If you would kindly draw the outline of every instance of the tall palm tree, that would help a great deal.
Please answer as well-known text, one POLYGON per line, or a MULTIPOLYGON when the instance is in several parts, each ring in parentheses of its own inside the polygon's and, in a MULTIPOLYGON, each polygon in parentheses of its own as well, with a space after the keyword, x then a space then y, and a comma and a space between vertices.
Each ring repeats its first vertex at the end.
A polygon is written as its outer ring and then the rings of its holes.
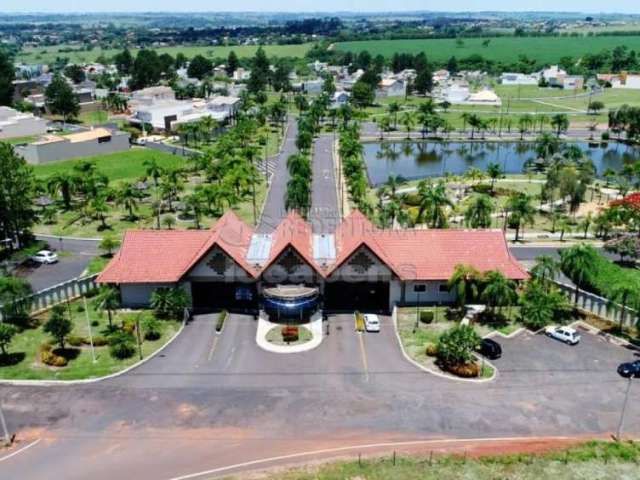
POLYGON ((397 130, 398 119, 398 115, 400 111, 400 106, 398 102, 394 101, 390 102, 387 108, 388 113, 393 116, 393 126, 394 130, 397 130))
POLYGON ((516 287, 514 282, 508 279, 500 271, 489 271, 484 276, 484 286, 481 297, 493 312, 497 306, 499 308, 506 306, 515 304, 518 297, 516 291, 516 287))
POLYGON ((128 219, 131 221, 135 219, 134 211, 137 209, 139 196, 138 192, 132 184, 128 183, 122 186, 116 193, 116 203, 122 206, 127 209, 128 213, 128 219))
POLYGON ((545 285, 547 291, 550 286, 550 282, 554 280, 560 269, 558 262, 552 257, 547 255, 541 255, 536 258, 536 263, 531 270, 532 276, 537 279, 545 285))
POLYGON ((398 175, 390 175, 385 183, 386 190, 389 192, 389 199, 396 199, 398 190, 402 185, 406 184, 406 180, 402 177, 398 175))
POLYGON ((417 217, 417 221, 421 221, 426 213, 426 223, 432 228, 446 228, 448 221, 447 214, 445 208, 448 207, 453 208, 453 202, 449 199, 446 189, 446 184, 442 180, 435 184, 428 180, 424 180, 418 183, 418 198, 419 208, 417 217))
POLYGON ((401 120, 403 125, 404 126, 407 133, 407 139, 411 138, 410 137, 410 134, 413 129, 415 125, 415 121, 412 113, 410 112, 405 112, 403 115, 401 120))
POLYGON ((507 201, 506 210, 511 213, 509 215, 509 220, 512 225, 515 225, 515 241, 517 242, 520 238, 520 232, 523 226, 527 224, 532 224, 534 220, 535 209, 532 203, 532 197, 519 191, 518 193, 512 194, 507 201))
POLYGON ((72 197, 75 187, 77 184, 77 178, 73 175, 67 172, 60 172, 49 178, 47 182, 47 188, 52 195, 59 192, 62 197, 63 203, 65 210, 69 210, 71 207, 72 197))
POLYGON ((491 161, 487 166, 486 172, 491 180, 491 191, 493 195, 496 180, 502 177, 503 173, 501 166, 497 163, 491 161))
POLYGON ((587 244, 582 243, 560 251, 560 265, 562 270, 575 284, 575 303, 577 303, 578 299, 580 285, 584 285, 588 280, 592 273, 594 261, 598 254, 593 247, 587 244))
POLYGON ((566 132, 569 126, 569 120, 567 114, 556 114, 551 117, 550 122, 551 126, 555 129, 557 138, 560 138, 561 133, 566 132))
POLYGON ((491 197, 485 194, 477 194, 472 197, 471 202, 467 208, 464 215, 465 225, 472 228, 488 228, 491 226, 492 216, 495 210, 495 205, 491 197))
POLYGON ((106 311, 108 316, 109 328, 113 328, 112 318, 113 312, 120 307, 120 295, 117 289, 108 285, 101 286, 97 297, 96 308, 102 311, 106 311))
POLYGON ((151 158, 143 161, 143 165, 145 168, 145 172, 146 176, 152 178, 156 189, 158 188, 160 178, 161 178, 164 173, 164 169, 159 165, 156 158, 151 158))
POLYGON ((638 304, 640 297, 638 294, 638 290, 639 286, 625 282, 614 285, 609 295, 609 301, 621 304, 621 309, 619 317, 619 328, 622 333, 624 322, 627 316, 627 306, 630 304, 638 304))
POLYGON ((185 198, 185 205, 188 210, 190 210, 193 216, 195 228, 199 230, 201 225, 200 226, 200 221, 204 208, 204 201, 199 193, 193 193, 185 198))
POLYGON ((460 264, 456 266, 452 275, 448 281, 448 286, 450 290, 455 288, 458 305, 462 307, 469 301, 472 301, 477 298, 479 290, 479 283, 482 275, 473 267, 468 265, 460 264))

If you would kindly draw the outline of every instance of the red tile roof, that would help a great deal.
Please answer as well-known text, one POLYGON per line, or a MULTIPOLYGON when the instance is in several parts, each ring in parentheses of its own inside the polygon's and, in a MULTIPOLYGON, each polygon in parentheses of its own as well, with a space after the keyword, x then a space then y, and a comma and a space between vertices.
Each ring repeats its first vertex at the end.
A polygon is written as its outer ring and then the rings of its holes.
POLYGON ((272 236, 272 245, 268 261, 258 270, 247 263, 246 258, 253 230, 230 211, 222 217, 210 231, 182 230, 167 231, 149 230, 130 231, 126 233, 121 249, 98 278, 99 283, 158 283, 179 281, 215 246, 221 248, 255 279, 289 247, 293 247, 320 276, 329 276, 361 246, 366 246, 402 280, 447 280, 458 264, 468 264, 480 271, 499 270, 507 277, 518 280, 527 278, 527 273, 510 254, 503 232, 499 230, 459 230, 455 229, 431 230, 379 230, 362 213, 355 211, 338 226, 335 233, 337 257, 332 267, 325 271, 314 261, 311 225, 292 212, 279 224, 272 236))
POLYGON ((134 230, 126 232, 119 252, 96 280, 100 283, 153 283, 178 282, 215 244, 222 249, 253 277, 257 277, 257 273, 246 261, 246 254, 253 230, 238 218, 233 211, 228 211, 211 230, 134 230))

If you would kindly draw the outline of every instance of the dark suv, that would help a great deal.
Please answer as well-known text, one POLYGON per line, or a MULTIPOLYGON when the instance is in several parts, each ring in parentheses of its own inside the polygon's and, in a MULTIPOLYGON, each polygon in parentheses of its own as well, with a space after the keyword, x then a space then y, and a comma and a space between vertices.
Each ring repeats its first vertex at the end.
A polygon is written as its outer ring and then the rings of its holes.
POLYGON ((490 339, 486 338, 482 340, 478 349, 478 353, 489 359, 497 359, 501 357, 502 351, 500 344, 490 339))

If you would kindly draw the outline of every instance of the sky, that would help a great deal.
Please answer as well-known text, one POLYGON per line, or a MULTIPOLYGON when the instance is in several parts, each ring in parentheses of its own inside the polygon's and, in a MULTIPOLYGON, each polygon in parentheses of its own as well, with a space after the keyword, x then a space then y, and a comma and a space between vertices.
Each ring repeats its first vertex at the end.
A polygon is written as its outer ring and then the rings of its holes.
POLYGON ((236 0, 232 2, 219 0, 105 0, 101 1, 73 0, 0 0, 0 12, 57 12, 62 13, 96 11, 126 12, 147 11, 265 11, 273 12, 282 11, 292 12, 337 11, 395 11, 420 10, 443 11, 485 11, 490 10, 513 11, 555 11, 574 12, 640 13, 640 2, 636 0, 574 0, 519 0, 441 0, 437 1, 423 0, 322 0, 236 0))

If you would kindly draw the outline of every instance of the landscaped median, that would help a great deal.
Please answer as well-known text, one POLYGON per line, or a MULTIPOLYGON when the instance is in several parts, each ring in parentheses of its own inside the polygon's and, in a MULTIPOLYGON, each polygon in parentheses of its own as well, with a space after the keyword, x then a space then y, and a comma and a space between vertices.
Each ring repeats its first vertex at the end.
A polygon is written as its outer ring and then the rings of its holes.
POLYGON ((260 348, 272 353, 299 353, 311 350, 317 347, 321 344, 323 338, 322 319, 321 315, 315 314, 308 323, 298 324, 289 324, 273 323, 267 318, 261 315, 258 319, 258 324, 256 334, 256 342, 260 348))
POLYGON ((495 367, 474 353, 473 346, 478 344, 480 339, 496 329, 504 334, 510 334, 515 332, 521 327, 513 320, 514 314, 502 317, 500 325, 474 322, 472 326, 465 327, 460 325, 465 312, 460 309, 445 307, 426 307, 419 309, 412 307, 401 307, 396 309, 394 314, 397 332, 403 350, 410 360, 418 366, 435 374, 452 378, 479 381, 493 379, 496 374, 495 367), (443 349, 453 345, 457 347, 453 351, 445 353, 443 349), (465 361, 446 361, 454 357, 460 357, 465 361))
POLYGON ((25 320, 17 326, 5 324, 6 328, 14 331, 11 339, 5 344, 0 331, 0 340, 6 353, 0 355, 0 380, 75 380, 94 379, 117 373, 152 355, 174 337, 180 329, 181 322, 171 319, 159 319, 153 311, 147 310, 128 311, 114 309, 110 316, 105 306, 111 299, 98 296, 87 299, 87 311, 83 299, 63 304, 49 311, 25 320))

